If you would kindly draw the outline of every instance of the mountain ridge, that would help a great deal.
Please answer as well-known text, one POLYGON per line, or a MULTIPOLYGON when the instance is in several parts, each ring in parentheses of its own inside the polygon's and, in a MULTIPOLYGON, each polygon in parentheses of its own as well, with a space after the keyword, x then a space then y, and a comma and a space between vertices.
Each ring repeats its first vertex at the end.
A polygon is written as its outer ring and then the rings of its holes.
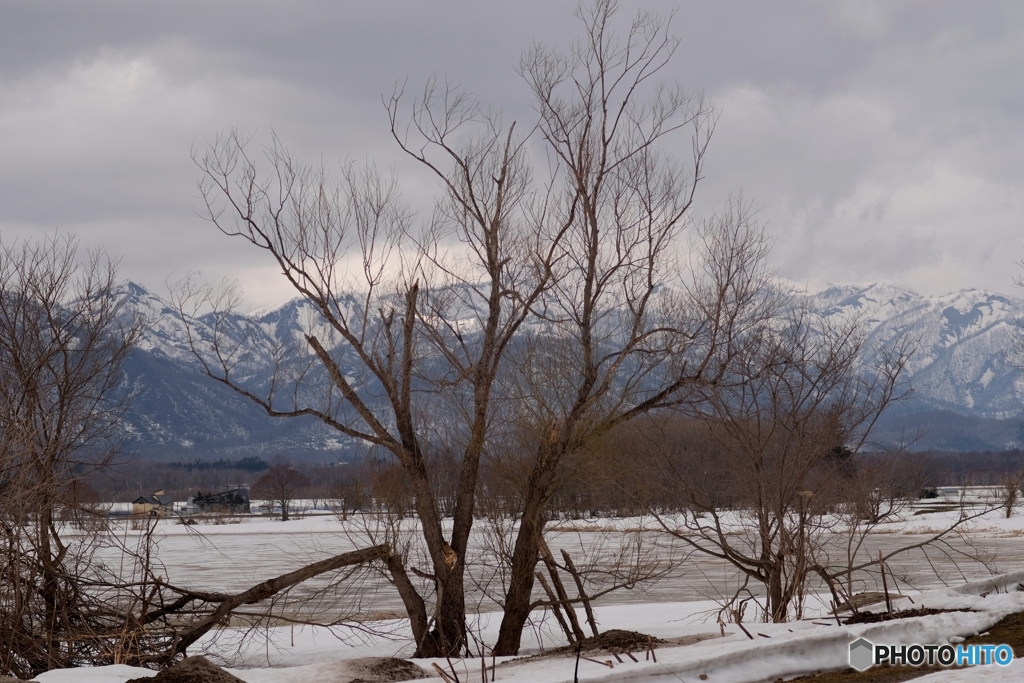
MULTIPOLYGON (((830 283, 816 290, 791 286, 792 291, 806 297, 807 305, 827 318, 859 320, 869 348, 880 348, 903 336, 916 341, 917 349, 908 367, 913 396, 887 414, 879 427, 880 440, 892 444, 909 430, 926 423, 939 427, 934 438, 920 440, 917 446, 952 450, 1017 448, 1024 444, 1024 430, 1019 426, 1024 414, 1024 377, 1007 355, 1019 330, 1016 322, 1024 317, 1024 299, 978 289, 966 289, 938 296, 926 296, 884 283, 849 285, 830 283), (959 416, 942 421, 943 413, 959 416)), ((227 387, 201 374, 189 347, 184 324, 170 304, 138 283, 126 282, 117 293, 124 303, 142 310, 150 324, 125 367, 127 385, 135 394, 135 404, 126 417, 131 449, 141 455, 187 459, 276 453, 344 458, 363 447, 311 418, 274 418, 227 387)), ((249 315, 235 314, 219 322, 256 339, 255 352, 242 359, 241 369, 257 379, 261 368, 271 361, 272 350, 283 343, 301 341, 316 322, 316 310, 303 299, 297 299, 249 315)), ((209 314, 199 317, 200 328, 214 324, 209 314)), ((357 312, 360 303, 353 297, 345 304, 357 312)))

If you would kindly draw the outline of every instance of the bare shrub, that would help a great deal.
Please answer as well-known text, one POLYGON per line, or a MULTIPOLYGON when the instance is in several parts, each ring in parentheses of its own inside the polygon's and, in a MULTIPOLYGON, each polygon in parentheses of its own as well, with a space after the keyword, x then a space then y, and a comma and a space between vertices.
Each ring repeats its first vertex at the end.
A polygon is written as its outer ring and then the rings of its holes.
MULTIPOLYGON (((909 355, 906 345, 879 354, 869 373, 861 365, 864 349, 855 321, 833 322, 798 308, 750 333, 726 374, 728 380, 704 390, 693 414, 706 426, 703 440, 715 455, 711 459, 695 454, 668 452, 664 456, 665 472, 681 490, 687 509, 676 517, 660 516, 664 529, 699 553, 727 561, 742 573, 744 580, 762 585, 764 592, 763 618, 780 622, 801 614, 810 579, 822 575, 831 580, 827 547, 856 476, 851 456, 867 442, 870 431, 879 414, 906 389, 901 377, 909 355)), ((860 501, 865 514, 874 506, 876 519, 883 509, 869 498, 860 501)))
POLYGON ((265 499, 281 507, 281 521, 288 521, 290 506, 293 500, 299 497, 309 486, 310 480, 291 463, 281 462, 273 465, 255 482, 250 491, 250 497, 265 499))
POLYGON ((0 671, 28 678, 45 670, 96 661, 98 631, 102 631, 105 602, 90 586, 92 552, 104 536, 103 516, 90 507, 97 499, 83 478, 109 465, 120 444, 119 422, 129 398, 120 388, 121 366, 143 328, 138 317, 121 308, 115 295, 116 264, 99 252, 81 259, 74 239, 53 237, 40 241, 0 246, 0 544, 0 642, 0 671), (68 516, 79 530, 69 534, 60 517, 68 516))

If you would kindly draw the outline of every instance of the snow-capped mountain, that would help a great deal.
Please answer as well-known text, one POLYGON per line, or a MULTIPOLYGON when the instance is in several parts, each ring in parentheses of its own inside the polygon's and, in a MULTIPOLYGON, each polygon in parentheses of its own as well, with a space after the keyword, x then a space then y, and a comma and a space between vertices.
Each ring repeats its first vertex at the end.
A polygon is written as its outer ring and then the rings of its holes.
POLYGON ((826 315, 855 316, 861 321, 870 346, 886 344, 903 335, 918 345, 908 366, 918 408, 944 409, 982 417, 1000 419, 1016 418, 1024 412, 1024 377, 1011 358, 1015 337, 1022 332, 1016 321, 1024 316, 1024 300, 973 289, 935 297, 926 297, 884 284, 873 284, 864 286, 833 286, 812 295, 813 307, 826 315))
MULTIPOLYGON (((135 396, 125 421, 131 438, 130 449, 141 455, 160 455, 187 459, 217 455, 273 454, 280 453, 295 455, 311 452, 330 452, 342 455, 350 443, 312 417, 271 418, 260 408, 228 387, 204 375, 190 348, 186 326, 170 304, 135 283, 127 283, 120 292, 123 303, 143 313, 148 327, 125 365, 128 388, 135 396)), ((235 315, 218 323, 227 326, 230 335, 236 339, 245 334, 254 340, 255 353, 243 358, 239 370, 252 372, 256 376, 267 375, 272 351, 280 341, 292 341, 308 330, 313 317, 310 304, 295 300, 275 309, 253 316, 235 315)), ((209 314, 199 318, 194 334, 209 338, 215 320, 209 314)))
MULTIPOLYGON (((909 431, 924 428, 925 435, 916 446, 955 450, 1012 448, 1024 445, 1024 377, 1010 359, 1019 319, 1024 317, 1024 300, 979 290, 968 290, 930 298, 884 284, 829 286, 819 291, 807 292, 811 307, 825 315, 859 320, 870 347, 887 344, 902 336, 914 341, 917 347, 909 367, 913 396, 887 416, 880 432, 882 440, 898 440, 909 431)), ((331 453, 343 455, 355 445, 312 418, 270 418, 256 405, 201 373, 189 347, 185 326, 168 303, 137 284, 127 283, 120 292, 126 303, 144 312, 150 326, 125 367, 130 388, 137 394, 127 423, 137 453, 187 458, 251 453, 331 453)), ((240 370, 259 380, 270 363, 275 347, 300 340, 315 325, 316 313, 306 301, 294 300, 276 309, 215 321, 210 315, 200 318, 199 335, 209 334, 216 321, 235 337, 244 333, 257 342, 251 355, 242 359, 240 370)), ((360 308, 357 299, 347 302, 351 314, 360 308)))
POLYGON ((914 441, 915 449, 962 450, 996 450, 1024 447, 1024 375, 1014 361, 1015 342, 1024 336, 1024 329, 1017 323, 1024 318, 1024 300, 983 290, 969 289, 930 298, 885 284, 834 286, 809 294, 812 307, 827 316, 856 317, 862 323, 869 347, 890 344, 902 336, 917 345, 908 367, 913 396, 886 412, 875 436, 883 443, 914 441))

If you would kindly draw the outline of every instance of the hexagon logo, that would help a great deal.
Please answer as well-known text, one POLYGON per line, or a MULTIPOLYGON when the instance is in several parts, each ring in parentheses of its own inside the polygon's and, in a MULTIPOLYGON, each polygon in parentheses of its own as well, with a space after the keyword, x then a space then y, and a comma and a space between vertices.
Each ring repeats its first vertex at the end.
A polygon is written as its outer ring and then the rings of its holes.
POLYGON ((849 649, 849 662, 850 666, 858 671, 863 671, 871 667, 873 663, 873 653, 874 647, 872 643, 864 638, 860 638, 850 644, 849 649))

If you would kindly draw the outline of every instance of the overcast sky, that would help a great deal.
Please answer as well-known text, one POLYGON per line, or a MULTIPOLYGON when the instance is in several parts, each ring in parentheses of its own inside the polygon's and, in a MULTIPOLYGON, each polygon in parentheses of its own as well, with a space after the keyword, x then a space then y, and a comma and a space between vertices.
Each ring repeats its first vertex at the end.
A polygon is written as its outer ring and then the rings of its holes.
MULTIPOLYGON (((4 241, 60 230, 122 257, 121 274, 160 293, 167 279, 197 269, 208 279, 237 278, 257 306, 291 298, 261 254, 222 235, 197 215, 196 171, 189 153, 226 128, 237 127, 264 137, 272 128, 292 150, 309 161, 372 158, 385 166, 401 163, 388 134, 381 98, 401 80, 420 86, 431 73, 447 74, 515 119, 531 117, 526 89, 513 68, 531 40, 564 47, 580 29, 569 2, 437 0, 342 2, 177 0, 173 3, 7 0, 0 4, 0 229, 4 241)), ((808 283, 888 281, 930 295, 973 286, 1011 293, 1024 245, 1024 2, 920 2, 755 2, 750 1, 622 2, 623 21, 641 7, 675 15, 674 30, 683 41, 667 76, 712 98, 720 116, 697 197, 701 212, 712 212, 737 190, 756 202, 776 241, 772 263, 781 275, 808 283)), ((421 191, 422 178, 409 177, 408 184, 421 191)))

